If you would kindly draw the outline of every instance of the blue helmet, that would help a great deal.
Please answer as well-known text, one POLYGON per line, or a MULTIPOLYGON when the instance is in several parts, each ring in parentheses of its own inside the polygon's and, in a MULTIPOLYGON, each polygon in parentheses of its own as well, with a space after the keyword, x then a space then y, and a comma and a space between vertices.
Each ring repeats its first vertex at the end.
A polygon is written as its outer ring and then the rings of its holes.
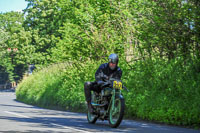
POLYGON ((110 62, 113 63, 118 64, 118 61, 119 59, 117 54, 111 54, 108 59, 109 59, 109 64, 110 62))

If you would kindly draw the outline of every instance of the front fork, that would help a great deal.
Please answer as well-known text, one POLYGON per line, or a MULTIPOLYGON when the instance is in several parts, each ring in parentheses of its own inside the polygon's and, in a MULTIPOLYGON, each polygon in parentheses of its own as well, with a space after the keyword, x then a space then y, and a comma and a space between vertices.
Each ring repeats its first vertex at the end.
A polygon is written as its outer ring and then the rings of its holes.
POLYGON ((112 98, 111 105, 111 111, 113 111, 115 107, 114 108, 115 102, 115 94, 116 90, 114 89, 113 88, 112 94, 113 92, 112 96, 111 100, 112 98))
MULTIPOLYGON (((111 100, 109 104, 109 109, 113 112, 114 109, 115 111, 115 104, 116 94, 116 90, 114 88, 112 91, 112 95, 111 100)), ((117 91, 117 95, 119 95, 120 97, 121 93, 120 89, 118 93, 117 91)), ((108 109, 107 112, 109 111, 108 109)))

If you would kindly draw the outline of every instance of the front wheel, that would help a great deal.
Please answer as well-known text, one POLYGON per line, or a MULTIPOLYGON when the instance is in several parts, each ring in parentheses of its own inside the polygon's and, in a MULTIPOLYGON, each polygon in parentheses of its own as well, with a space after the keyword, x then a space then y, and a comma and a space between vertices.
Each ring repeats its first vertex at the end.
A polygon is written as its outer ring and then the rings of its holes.
POLYGON ((114 107, 110 107, 109 112, 109 123, 111 127, 115 128, 119 126, 123 118, 124 114, 125 106, 125 102, 123 98, 118 98, 114 100, 116 101, 115 102, 114 107))

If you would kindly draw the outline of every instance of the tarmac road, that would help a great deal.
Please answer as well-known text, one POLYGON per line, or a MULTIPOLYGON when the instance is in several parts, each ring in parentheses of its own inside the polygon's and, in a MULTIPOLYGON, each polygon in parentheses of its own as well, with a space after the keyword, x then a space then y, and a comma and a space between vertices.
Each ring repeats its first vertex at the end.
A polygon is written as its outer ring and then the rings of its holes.
POLYGON ((196 130, 192 129, 176 127, 150 123, 144 122, 135 121, 127 120, 123 120, 121 124, 118 128, 110 128, 108 122, 109 121, 97 121, 96 124, 89 124, 87 121, 86 114, 82 113, 76 113, 63 111, 59 111, 40 108, 35 106, 28 105, 15 100, 16 96, 15 97, 15 92, 11 91, 0 91, 0 132, 5 133, 17 133, 15 132, 26 133, 63 133, 82 132, 80 133, 101 132, 120 132, 143 133, 200 133, 200 130, 196 130))

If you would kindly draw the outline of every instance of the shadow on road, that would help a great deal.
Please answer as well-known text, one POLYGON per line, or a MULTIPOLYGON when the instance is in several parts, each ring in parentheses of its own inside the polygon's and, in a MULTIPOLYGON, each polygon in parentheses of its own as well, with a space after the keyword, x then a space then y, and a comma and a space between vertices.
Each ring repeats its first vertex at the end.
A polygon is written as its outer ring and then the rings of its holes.
POLYGON ((0 92, 15 92, 15 89, 11 88, 12 89, 0 89, 0 92))
MULTIPOLYGON (((29 130, 25 131, 24 132, 22 131, 21 130, 20 133, 51 133, 53 131, 51 130, 42 131, 36 130, 29 130)), ((19 132, 13 131, 0 131, 2 133, 19 133, 19 132)), ((60 132, 59 130, 59 133, 67 133, 65 132, 60 132)))
MULTIPOLYGON (((51 128, 62 129, 63 127, 67 127, 74 128, 79 130, 88 131, 88 130, 94 132, 96 131, 101 132, 128 132, 131 128, 131 132, 136 131, 138 131, 138 127, 137 129, 130 126, 125 126, 123 125, 116 129, 110 128, 107 122, 103 122, 99 121, 95 124, 89 124, 86 119, 87 118, 75 118, 76 116, 80 114, 73 113, 70 113, 70 117, 72 114, 76 115, 74 117, 70 118, 51 117, 46 116, 44 117, 43 118, 41 113, 41 117, 23 118, 6 116, 0 116, 0 119, 4 119, 9 120, 16 122, 23 122, 31 124, 36 124, 35 127, 47 128, 51 128)), ((26 132, 38 132, 33 130, 29 131, 26 132)), ((62 115, 57 113, 53 115, 62 115)), ((33 125, 30 126, 33 127, 33 125)), ((11 132, 10 130, 9 133, 11 132)), ((17 111, 16 113, 18 113, 17 111)), ((52 113, 51 114, 52 116, 52 113)))
MULTIPOLYGON (((194 133, 199 133, 199 131, 195 130, 187 130, 180 128, 176 128, 163 126, 154 124, 138 122, 134 122, 122 121, 121 125, 117 128, 113 128, 109 127, 108 121, 97 121, 96 124, 89 124, 87 121, 86 114, 80 113, 76 113, 64 111, 59 111, 47 109, 44 109, 36 106, 28 105, 18 101, 17 102, 14 96, 10 99, 12 101, 7 104, 3 102, 0 105, 0 107, 11 107, 11 112, 18 114, 27 114, 28 118, 21 117, 7 116, 0 116, 0 119, 9 120, 16 123, 16 124, 21 122, 21 123, 25 124, 31 128, 21 133, 29 133, 27 132, 35 133, 33 132, 41 133, 45 133, 54 131, 56 129, 63 129, 63 130, 68 127, 72 129, 76 129, 84 131, 99 132, 132 132, 132 133, 136 132, 140 132, 157 133, 161 131, 170 132, 174 132, 174 131, 178 132, 185 133, 188 131, 194 133), (46 128, 45 132, 38 129, 39 128, 46 128), (35 128, 31 127, 35 126, 35 128)), ((1 131, 2 129, 1 130, 0 128, 0 132, 7 133, 13 133, 17 132, 12 130, 11 128, 10 131, 1 131)), ((12 90, 6 90, 4 91, 0 91, 1 92, 15 92, 12 90)))
POLYGON ((12 107, 23 108, 28 108, 37 109, 41 109, 43 108, 32 106, 24 106, 14 105, 4 104, 0 104, 0 106, 8 107, 12 107))

